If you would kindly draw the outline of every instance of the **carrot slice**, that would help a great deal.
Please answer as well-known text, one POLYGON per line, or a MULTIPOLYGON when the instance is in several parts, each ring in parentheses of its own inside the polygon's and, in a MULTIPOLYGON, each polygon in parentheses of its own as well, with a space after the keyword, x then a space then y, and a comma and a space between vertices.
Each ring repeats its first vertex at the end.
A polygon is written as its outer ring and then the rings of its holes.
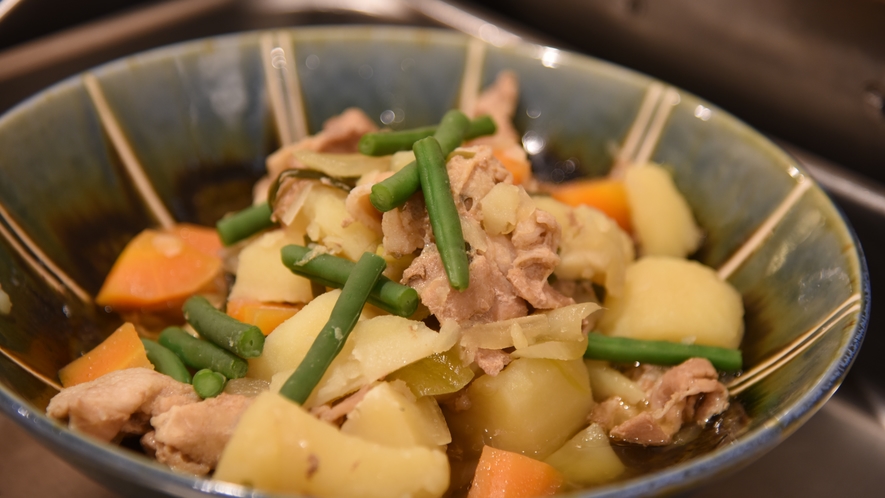
POLYGON ((300 304, 296 304, 269 302, 262 302, 254 300, 244 299, 233 299, 228 301, 226 310, 228 315, 244 323, 255 325, 261 330, 264 335, 268 335, 279 325, 296 314, 304 306, 300 304))
POLYGON ((126 322, 95 348, 61 369, 58 374, 63 387, 68 387, 93 380, 106 374, 118 370, 140 367, 154 369, 147 357, 145 349, 132 323, 126 322))
POLYGON ((126 247, 115 263, 96 298, 98 304, 123 310, 148 308, 179 307, 187 297, 209 286, 221 271, 221 261, 219 257, 206 254, 176 235, 148 229, 136 236, 126 247))
POLYGON ((563 478, 561 474, 548 464, 528 457, 521 454, 484 446, 472 485, 467 498, 527 498, 553 495, 561 486, 563 482, 563 478))
POLYGON ((218 257, 223 247, 221 240, 216 229, 187 223, 180 223, 173 227, 169 232, 181 238, 186 243, 192 247, 210 256, 218 257))
POLYGON ((553 198, 571 206, 588 205, 601 211, 617 222, 620 227, 626 231, 631 231, 631 216, 625 188, 622 181, 607 179, 580 179, 561 184, 556 186, 552 193, 553 198))

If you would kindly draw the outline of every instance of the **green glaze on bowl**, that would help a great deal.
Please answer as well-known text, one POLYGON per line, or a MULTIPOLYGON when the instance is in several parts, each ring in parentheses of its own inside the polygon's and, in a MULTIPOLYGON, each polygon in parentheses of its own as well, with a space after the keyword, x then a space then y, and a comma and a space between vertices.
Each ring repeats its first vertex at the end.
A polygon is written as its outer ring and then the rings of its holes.
MULTIPOLYGON (((58 369, 102 341, 122 320, 80 299, 59 273, 93 296, 119 252, 132 236, 154 224, 104 129, 79 75, 44 91, 0 118, 0 285, 14 303, 10 315, 0 315, 0 408, 43 442, 91 476, 126 494, 260 496, 239 486, 175 474, 139 455, 78 435, 45 418, 42 411, 55 391, 39 378, 55 380, 58 369)), ((760 246, 727 277, 743 295, 746 310, 745 367, 756 366, 823 322, 822 337, 788 363, 738 395, 751 418, 750 428, 736 440, 704 455, 650 474, 577 494, 581 496, 635 496, 673 492, 741 466, 773 447, 816 411, 841 382, 863 339, 869 307, 869 282, 859 246, 844 219, 822 191, 814 185, 792 204, 760 246)), ((261 33, 249 33, 180 44, 107 64, 93 71, 127 140, 162 203, 177 221, 211 224, 223 213, 249 204, 251 184, 264 173, 264 158, 279 146, 262 69, 261 33)), ((350 107, 360 107, 380 124, 382 114, 394 117, 389 126, 399 128, 435 123, 445 111, 458 105, 471 41, 461 34, 436 30, 378 27, 289 29, 308 130, 313 134, 327 119, 350 107)), ((634 120, 653 79, 580 55, 527 44, 485 47, 478 79, 485 86, 504 68, 516 72, 522 88, 514 124, 532 148, 536 173, 554 180, 605 174, 634 120)), ((707 236, 696 258, 715 268, 723 266, 806 176, 794 160, 754 131, 719 108, 680 91, 650 159, 669 168, 707 236)))

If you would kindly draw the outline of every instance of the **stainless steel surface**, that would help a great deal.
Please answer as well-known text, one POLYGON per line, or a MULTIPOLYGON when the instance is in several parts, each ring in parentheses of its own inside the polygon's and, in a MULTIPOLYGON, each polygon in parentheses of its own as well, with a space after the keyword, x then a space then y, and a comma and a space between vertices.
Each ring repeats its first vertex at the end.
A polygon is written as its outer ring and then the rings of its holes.
MULTIPOLYGON (((559 46, 565 45, 555 30, 540 34, 475 9, 434 0, 258 0, 253 2, 233 0, 173 0, 150 5, 15 47, 0 54, 0 110, 69 75, 123 55, 190 38, 243 30, 306 24, 380 23, 451 27, 502 44, 516 36, 531 40, 552 39, 559 46)), ((879 496, 885 482, 885 365, 876 356, 885 346, 885 341, 874 311, 867 340, 854 369, 833 399, 802 428, 774 451, 743 470, 686 494, 691 497, 780 496, 828 497, 836 495, 879 496)), ((113 496, 73 471, 9 421, 0 418, 0 496, 113 496)), ((878 282, 885 282, 885 251, 880 233, 885 225, 885 186, 782 142, 832 194, 857 229, 868 256, 875 289, 878 282)), ((611 21, 608 30, 626 30, 631 21, 620 22, 610 9, 650 9, 643 1, 587 2, 585 8, 600 8, 598 22, 611 21)), ((856 138, 848 126, 839 132, 853 139, 867 140, 869 129, 856 138)), ((721 2, 712 2, 698 9, 707 12, 721 2)), ((866 105, 874 105, 875 97, 867 95, 866 105)), ((885 147, 885 138, 869 147, 885 147)), ((885 66, 876 77, 885 79, 885 66)), ((715 32, 703 34, 717 40, 715 32)), ((878 46, 885 52, 885 41, 878 46)))

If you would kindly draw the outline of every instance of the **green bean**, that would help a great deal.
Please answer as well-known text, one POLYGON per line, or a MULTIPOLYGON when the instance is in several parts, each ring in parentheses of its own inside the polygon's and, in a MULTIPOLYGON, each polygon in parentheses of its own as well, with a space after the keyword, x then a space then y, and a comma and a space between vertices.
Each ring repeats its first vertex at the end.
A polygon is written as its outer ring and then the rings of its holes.
MULTIPOLYGON (((413 161, 388 178, 372 186, 370 201, 377 210, 384 212, 389 211, 405 203, 420 186, 420 182, 417 164, 413 161)), ((468 120, 464 114, 456 110, 451 110, 445 114, 433 136, 439 141, 444 157, 451 153, 466 138, 473 123, 468 120)), ((494 122, 486 116, 476 120, 475 134, 488 131, 495 132, 494 122)))
POLYGON ((341 350, 349 334, 356 324, 370 292, 386 266, 385 261, 378 256, 367 252, 360 258, 347 280, 326 324, 316 338, 303 360, 281 388, 280 394, 300 404, 305 402, 321 379, 331 363, 341 350))
POLYGON ((367 133, 362 136, 359 142, 358 147, 359 152, 365 155, 376 156, 390 155, 398 151, 406 150, 410 150, 414 142, 423 138, 434 135, 437 126, 428 126, 408 130, 367 133))
MULTIPOLYGON (((312 281, 328 287, 339 288, 344 286, 355 265, 349 260, 326 254, 322 254, 305 261, 310 251, 307 247, 295 245, 287 245, 282 248, 281 257, 283 264, 295 274, 308 278, 312 281)), ((368 299, 370 303, 390 313, 404 317, 410 317, 416 311, 419 301, 418 294, 413 288, 403 285, 381 276, 372 289, 368 299)))
POLYGON ((644 362, 662 365, 675 365, 694 357, 700 357, 708 359, 718 370, 728 372, 739 371, 742 367, 742 355, 740 350, 709 346, 684 344, 665 341, 642 340, 619 337, 611 337, 596 333, 589 333, 588 338, 588 344, 584 357, 588 358, 618 362, 644 362))
POLYGON ((416 161, 412 161, 391 176, 377 183, 372 186, 369 199, 373 206, 381 212, 387 212, 400 206, 406 202, 420 187, 420 183, 416 161))
POLYGON ((243 378, 248 371, 248 363, 235 355, 209 342, 194 337, 179 327, 168 327, 161 332, 158 340, 160 344, 177 355, 185 365, 198 369, 210 369, 221 373, 228 378, 243 378))
POLYGON ((260 356, 264 346, 265 336, 258 327, 240 322, 212 306, 207 299, 198 295, 189 298, 184 304, 183 309, 185 318, 201 336, 213 343, 243 358, 252 358, 260 356))
MULTIPOLYGON (((363 155, 377 156, 389 155, 398 151, 411 150, 415 141, 435 134, 438 126, 428 126, 408 130, 367 133, 360 139, 358 149, 363 155)), ((470 121, 464 133, 463 140, 470 140, 478 137, 495 133, 496 127, 490 116, 485 115, 470 121)), ((461 144, 457 143, 455 147, 461 144)))
POLYGON ((216 223, 216 227, 221 240, 225 246, 229 246, 263 230, 277 225, 271 219, 272 212, 269 204, 266 202, 261 204, 251 206, 240 211, 224 217, 216 223))
POLYGON ((495 133, 497 129, 494 120, 488 115, 484 115, 472 120, 469 125, 464 134, 464 141, 468 141, 481 136, 490 135, 495 133))
POLYGON ((154 365, 156 371, 169 376, 183 383, 191 383, 191 375, 179 357, 169 349, 149 339, 142 338, 141 340, 144 345, 148 360, 154 365))
POLYGON ((469 264, 459 216, 455 205, 445 164, 445 157, 436 139, 431 137, 416 142, 414 149, 419 169, 421 185, 432 229, 444 268, 451 286, 458 290, 465 290, 469 285, 469 264))
POLYGON ((209 369, 201 369, 193 375, 193 387, 196 393, 203 399, 215 397, 222 393, 227 382, 226 377, 222 374, 209 369))
POLYGON ((449 110, 443 117, 436 131, 433 136, 438 142, 443 154, 444 159, 463 142, 466 131, 470 124, 470 120, 460 110, 449 110))

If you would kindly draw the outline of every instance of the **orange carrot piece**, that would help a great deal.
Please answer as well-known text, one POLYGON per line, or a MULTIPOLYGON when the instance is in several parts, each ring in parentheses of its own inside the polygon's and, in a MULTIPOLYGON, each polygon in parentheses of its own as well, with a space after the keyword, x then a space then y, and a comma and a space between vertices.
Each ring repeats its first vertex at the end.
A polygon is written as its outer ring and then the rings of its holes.
POLYGON ((631 216, 625 188, 622 181, 607 179, 580 179, 561 184, 556 186, 552 193, 553 198, 571 206, 588 205, 598 209, 617 222, 620 227, 626 231, 631 231, 631 216))
POLYGON ((531 166, 526 157, 517 157, 510 153, 508 149, 494 148, 493 153, 494 157, 499 160, 502 164, 514 177, 514 184, 519 185, 526 181, 531 175, 531 166))
POLYGON ((169 231, 180 238, 186 243, 192 247, 210 256, 218 257, 223 246, 216 228, 184 223, 179 223, 169 231))
POLYGON ((246 299, 233 299, 228 301, 226 310, 228 315, 244 323, 255 325, 261 330, 264 335, 268 335, 279 325, 296 314, 304 306, 299 304, 280 303, 272 302, 263 302, 246 299))
POLYGON ((130 242, 116 261, 96 298, 98 304, 124 310, 151 308, 178 308, 188 296, 210 286, 221 270, 221 261, 219 257, 206 254, 173 234, 146 229, 130 242))
POLYGON ((484 446, 472 485, 468 494, 468 498, 528 498, 553 495, 563 484, 563 477, 558 471, 548 464, 528 457, 521 454, 484 446))
POLYGON ((61 369, 58 374, 59 379, 63 387, 68 387, 93 380, 106 374, 118 370, 140 367, 154 369, 147 357, 145 349, 132 323, 127 322, 121 326, 98 346, 61 369))

